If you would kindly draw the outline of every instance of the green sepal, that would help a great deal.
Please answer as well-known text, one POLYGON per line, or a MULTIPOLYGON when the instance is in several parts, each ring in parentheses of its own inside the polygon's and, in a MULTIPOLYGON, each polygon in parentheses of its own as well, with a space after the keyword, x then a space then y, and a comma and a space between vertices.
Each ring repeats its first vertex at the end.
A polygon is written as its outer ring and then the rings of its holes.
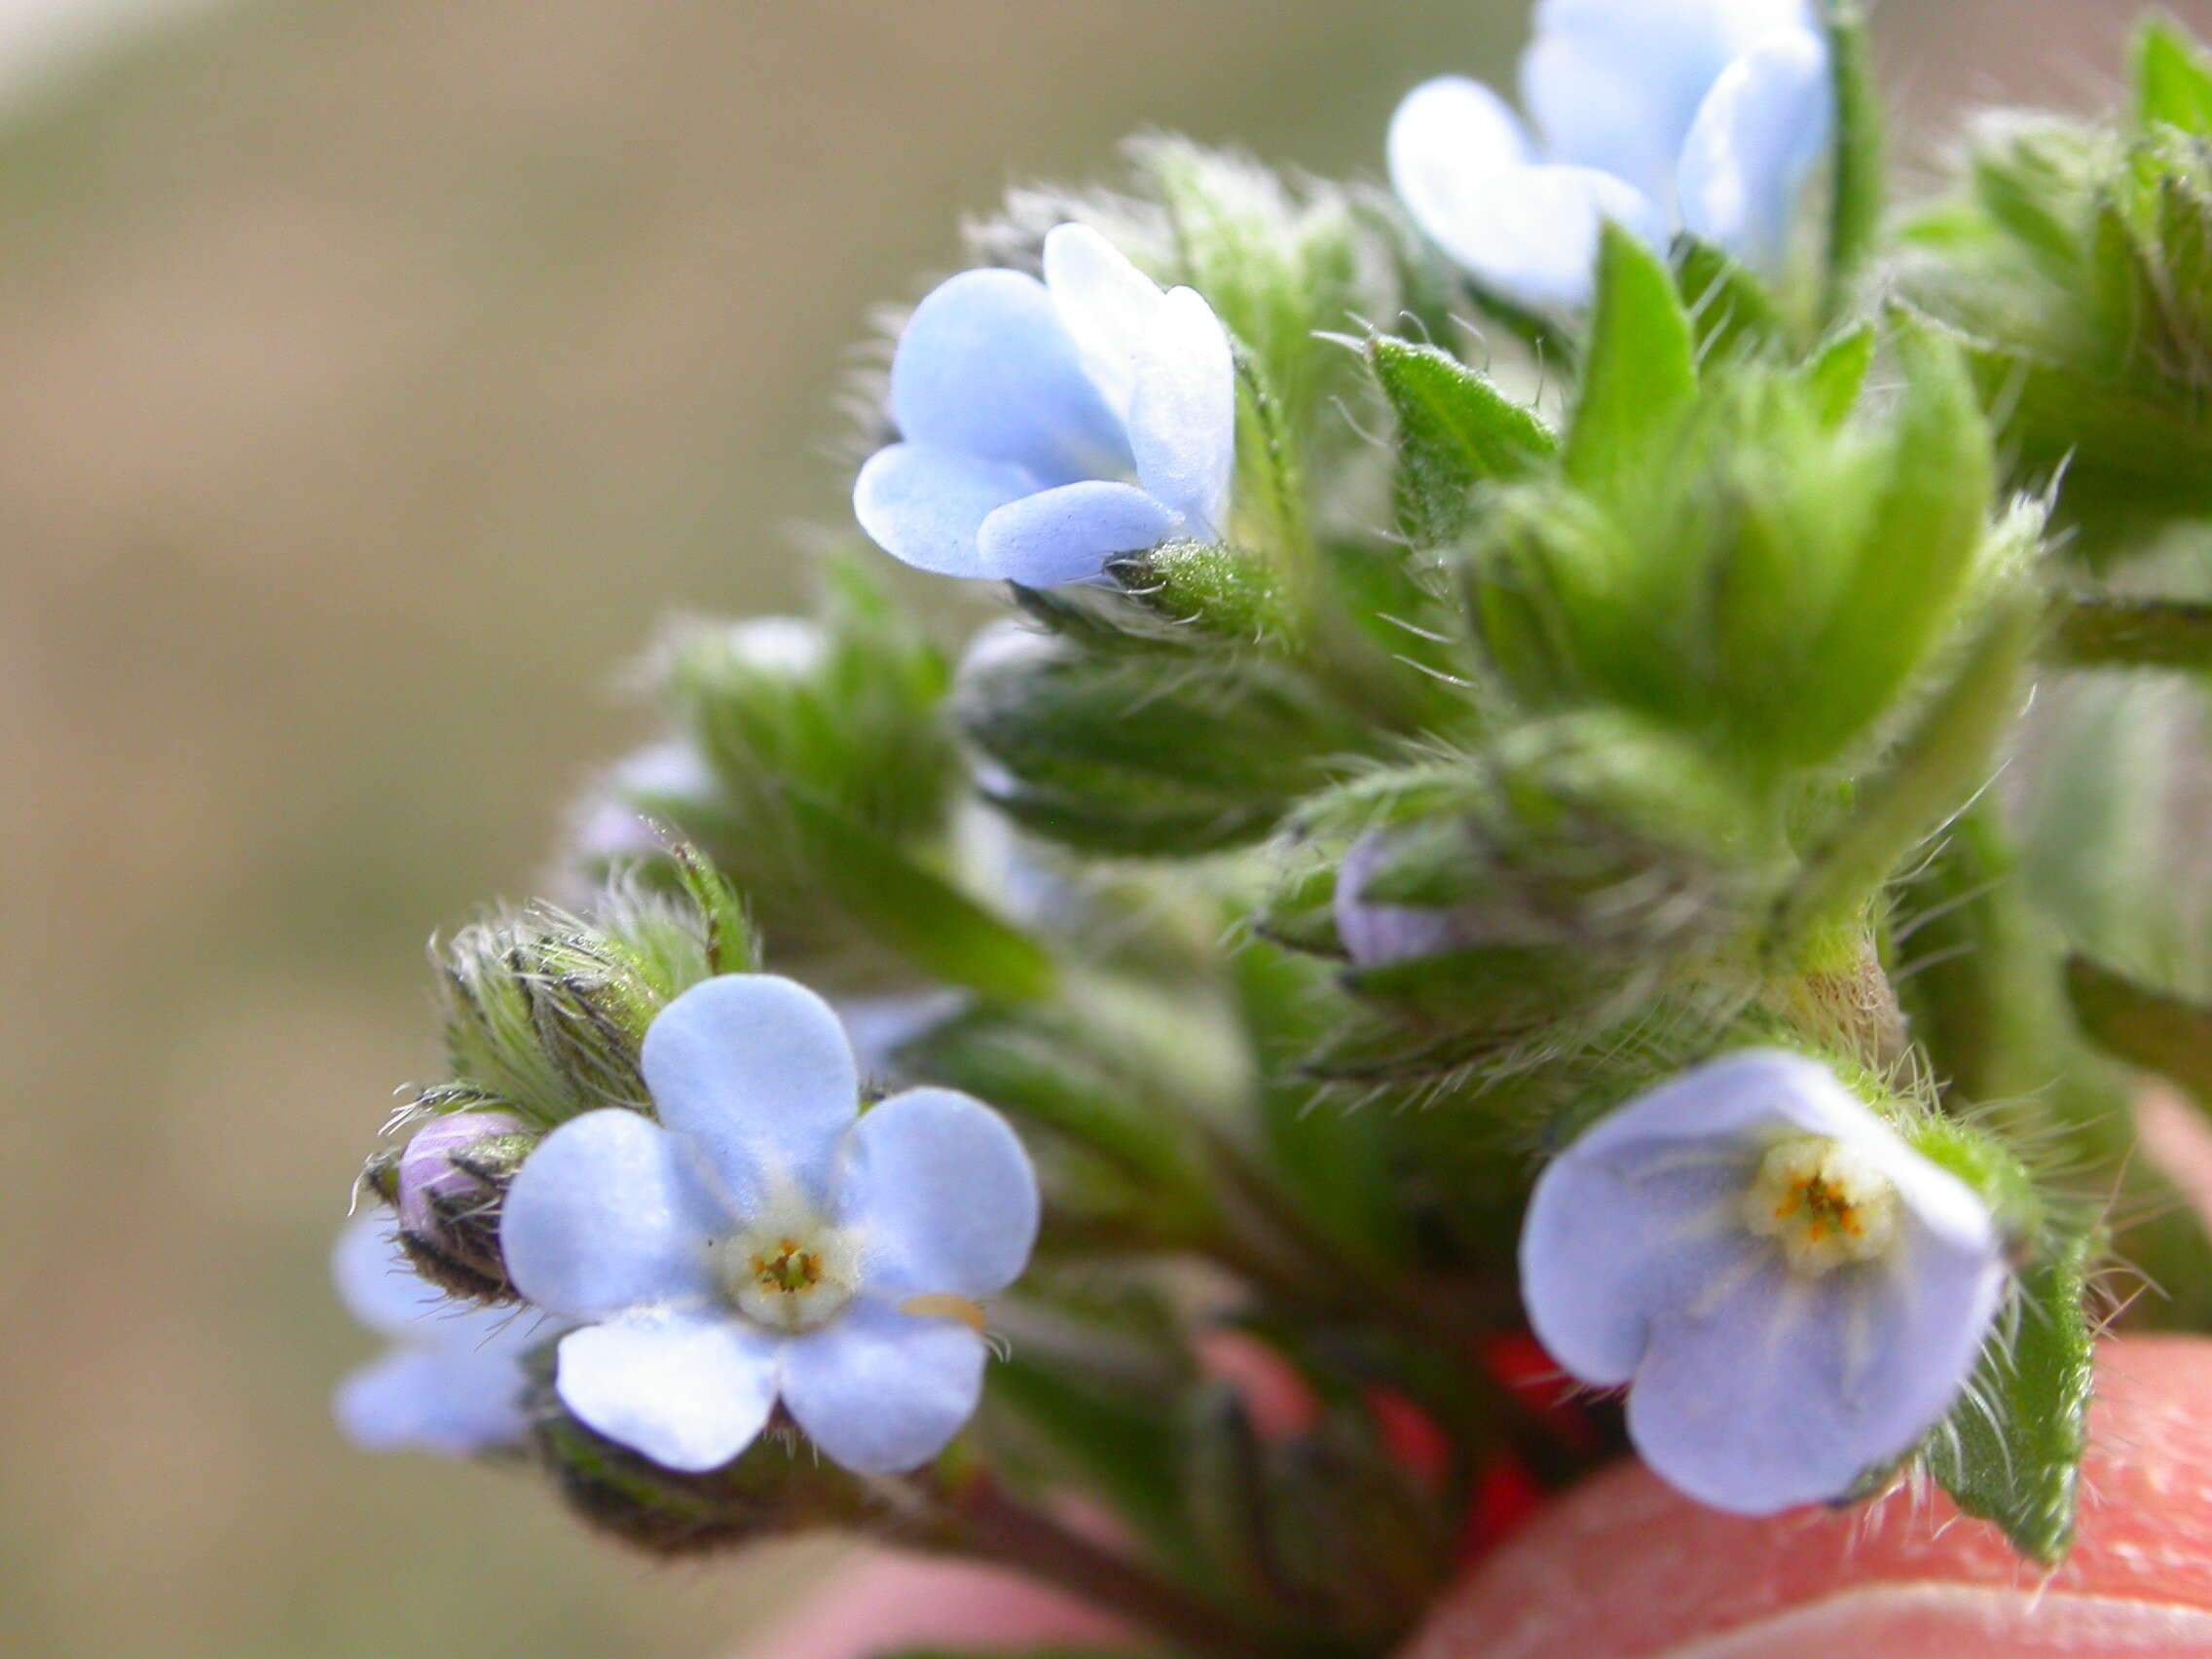
POLYGON ((1131 599, 1171 625, 1246 643, 1282 643, 1298 632, 1296 611, 1286 588, 1271 566, 1248 550, 1214 542, 1173 541, 1146 552, 1110 561, 1106 571, 1131 599))
POLYGON ((1904 858, 1986 783, 1998 745, 2016 718, 2022 704, 2024 672, 2040 619, 2039 609, 2024 594, 2004 595, 1945 687, 1920 714, 1912 729, 1873 773, 1860 784, 1848 815, 1808 857, 1776 916, 1776 936, 1788 941, 1822 924, 1841 921, 1867 905, 1904 858))
POLYGON ((2087 1444, 2086 1419, 2094 1382, 2094 1333, 2084 1306, 2089 1272, 2103 1244, 2094 1227, 2078 1226, 2046 1240, 2037 1258, 2016 1277, 2009 1305, 1959 1404, 1927 1443, 1928 1472, 1966 1514, 1995 1523, 2021 1556, 2048 1567, 2062 1560, 2074 1539, 2080 1492, 2080 1465, 2087 1444))
POLYGON ((1877 345, 1877 332, 1871 323, 1862 320, 1827 339, 1798 371, 1798 377, 1811 398, 1812 406, 1822 424, 1831 432, 1841 427, 1857 408, 1877 345))
POLYGON ((1672 433, 1680 418, 1695 404, 1698 391, 1695 334, 1666 264, 1630 232, 1609 223, 1604 231, 1599 257, 1595 313, 1579 396, 1567 443, 1564 461, 1569 477, 1585 487, 1619 478, 1648 456, 1655 439, 1672 433))
POLYGON ((997 766, 982 792, 1014 821, 1041 835, 1083 850, 1157 858, 1193 855, 1237 845, 1264 835, 1300 797, 1326 781, 1336 759, 1373 745, 1377 736, 1290 669, 1248 652, 1102 653, 1058 641, 1009 639, 1008 647, 980 665, 973 656, 955 697, 956 714, 972 742, 997 766))
POLYGON ((1698 362, 1708 365, 1778 350, 1788 339, 1788 326, 1773 298, 1759 278, 1736 259, 1706 242, 1686 237, 1677 240, 1674 258, 1677 285, 1693 326, 1698 362))
POLYGON ((1805 688, 1812 704, 1790 716, 1790 746, 1800 762, 1826 758, 1874 721, 1893 702, 1956 615, 1962 593, 1994 545, 1986 521, 1995 487, 1994 448, 1960 350, 1939 329, 1900 317, 1892 344, 1906 383, 1887 442, 1889 477, 1859 538, 1857 554, 1829 600, 1827 626, 1806 647, 1805 660, 1819 678, 1805 688))
POLYGON ((2067 997, 2083 1031, 2104 1051, 2133 1066, 2162 1076, 2184 1089, 2208 1109, 2212 1109, 2212 1009, 2140 983, 2078 953, 2065 962, 2067 997))
POLYGON ((2178 22, 2156 17, 2141 25, 2134 42, 2135 121, 2140 131, 2161 125, 2176 128, 2194 136, 2212 138, 2212 58, 2178 22))
POLYGON ((895 842, 820 801, 794 793, 786 803, 800 835, 819 888, 876 937, 879 941, 927 976, 996 1002, 1020 1003, 1051 996, 1057 981, 1051 958, 1034 940, 907 856, 895 842))
POLYGON ((2212 604, 2087 596, 2065 604, 2057 609, 2044 653, 2047 658, 2077 668, 2167 669, 2199 672, 2212 670, 2212 604))
POLYGON ((1469 521, 1473 489, 1484 482, 1523 477, 1555 454, 1558 441, 1548 425, 1531 410, 1506 396, 1488 378, 1435 348, 1377 335, 1365 343, 1366 357, 1397 418, 1397 460, 1394 492, 1396 518, 1401 533, 1417 547, 1436 546, 1454 539, 1469 521))

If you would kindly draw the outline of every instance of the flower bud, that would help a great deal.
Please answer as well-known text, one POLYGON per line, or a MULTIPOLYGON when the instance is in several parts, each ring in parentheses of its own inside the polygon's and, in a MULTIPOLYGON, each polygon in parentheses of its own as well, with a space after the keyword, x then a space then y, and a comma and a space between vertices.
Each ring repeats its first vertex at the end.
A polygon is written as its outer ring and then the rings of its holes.
POLYGON ((563 1500, 586 1525, 641 1551, 665 1558, 695 1556, 822 1530, 853 1528, 868 1509, 861 1481, 811 1454, 788 1422, 775 1426, 738 1459, 700 1475, 673 1471, 588 1428, 566 1410, 553 1389, 550 1354, 541 1359, 528 1400, 534 1452, 552 1473, 563 1500))
POLYGON ((1405 1632, 1453 1567, 1453 1524, 1438 1491, 1403 1462, 1378 1419, 1348 1399, 1269 1433, 1225 1386, 1197 1394, 1184 1419, 1184 1448, 1193 1523, 1209 1567, 1256 1604, 1317 1626, 1347 1645, 1381 1651, 1405 1632), (1356 1528, 1342 1525, 1346 1513, 1360 1517, 1356 1528))
POLYGON ((514 1299, 499 1243, 500 1206, 506 1188, 537 1138, 518 1116, 504 1111, 461 1112, 434 1119, 416 1133, 399 1155, 392 1178, 401 1242, 421 1274, 455 1295, 492 1303, 514 1299))
POLYGON ((1984 403, 2000 421, 2021 484, 2054 490, 2073 554, 2099 563, 2172 522, 2212 517, 2212 455, 2199 414, 2212 385, 2212 287, 2204 279, 2203 254, 2212 225, 2212 58, 2173 24, 2154 21, 2139 36, 2133 119, 2122 127, 2005 114, 1984 118, 1968 135, 1957 195, 1926 220, 1921 257, 1905 274, 1910 298, 1967 337, 1984 403))

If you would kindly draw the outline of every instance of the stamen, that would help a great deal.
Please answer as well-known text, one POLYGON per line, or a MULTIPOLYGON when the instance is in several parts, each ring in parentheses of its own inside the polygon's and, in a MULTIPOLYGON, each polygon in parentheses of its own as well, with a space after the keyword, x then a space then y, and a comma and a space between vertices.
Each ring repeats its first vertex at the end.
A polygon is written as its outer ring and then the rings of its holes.
POLYGON ((1899 1197, 1888 1177, 1860 1152, 1842 1142, 1824 1136, 1799 1136, 1770 1147, 1743 1198, 1740 1215, 1752 1234, 1777 1239, 1792 1269, 1815 1278, 1843 1266, 1886 1256, 1897 1239, 1899 1197))
POLYGON ((909 1298, 899 1305, 899 1312, 915 1317, 937 1317, 947 1318, 967 1326, 980 1336, 985 1332, 984 1312, 975 1302, 958 1296, 946 1294, 925 1294, 909 1298))

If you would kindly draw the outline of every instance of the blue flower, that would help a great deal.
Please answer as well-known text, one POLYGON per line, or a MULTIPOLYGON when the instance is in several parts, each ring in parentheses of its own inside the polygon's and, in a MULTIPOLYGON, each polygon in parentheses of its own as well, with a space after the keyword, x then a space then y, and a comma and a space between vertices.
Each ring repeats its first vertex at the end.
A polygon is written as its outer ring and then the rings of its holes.
POLYGON ((1095 231, 1071 223, 1044 240, 1044 281, 1008 269, 977 270, 952 277, 924 299, 904 327, 891 370, 890 412, 903 440, 877 453, 864 465, 855 487, 855 511, 866 533, 894 557, 935 573, 1051 587, 1094 577, 1116 556, 1148 550, 1173 538, 1219 539, 1225 535, 1235 444, 1236 398, 1229 337, 1205 300, 1187 287, 1163 293, 1095 231))
POLYGON ((1482 284, 1513 303, 1538 311, 1579 308, 1590 300, 1599 230, 1609 219, 1657 246, 1677 225, 1773 276, 1787 268, 1804 188, 1827 153, 1835 122, 1828 48, 1808 0, 1543 0, 1522 70, 1523 94, 1543 139, 1535 143, 1511 109, 1490 90, 1461 76, 1429 81, 1405 97, 1391 124, 1387 156, 1394 188, 1420 228, 1482 284))
POLYGON ((832 1010, 794 981, 767 976, 726 976, 697 985, 671 1003, 647 1029, 641 1065, 659 1122, 620 1108, 588 1113, 559 1127, 531 1155, 507 1195, 501 1236, 513 1282, 535 1304, 583 1323, 559 1347, 556 1389, 585 1424, 672 1469, 700 1472, 728 1462, 759 1435, 778 1400, 822 1454, 856 1473, 903 1472, 936 1456, 975 1411, 986 1354, 977 1301, 1006 1287, 1025 1267, 1039 1221, 1036 1176, 1017 1138, 997 1114, 964 1095, 927 1088, 897 1095, 861 1116, 855 1059, 832 1010))
POLYGON ((1975 1364, 2008 1278, 1990 1211, 1966 1185, 1922 1158, 1822 1065, 1784 1051, 1751 1051, 1702 1066, 1618 1109, 1569 1147, 1537 1181, 1520 1245, 1524 1297, 1538 1339, 1569 1373, 1593 1386, 1629 1385, 1628 1429, 1648 1465, 1682 1492, 1714 1507, 1753 1516, 1845 1495, 1866 1472, 1909 1451, 1953 1404, 1975 1364))
POLYGON ((335 1395, 334 1415, 347 1436, 367 1451, 416 1450, 459 1457, 517 1444, 525 1437, 522 1357, 553 1328, 528 1310, 488 1308, 450 1297, 419 1278, 398 1241, 389 1213, 359 1215, 342 1231, 333 1252, 333 1276, 342 1301, 357 1321, 393 1342, 389 1352, 347 1378, 335 1395))

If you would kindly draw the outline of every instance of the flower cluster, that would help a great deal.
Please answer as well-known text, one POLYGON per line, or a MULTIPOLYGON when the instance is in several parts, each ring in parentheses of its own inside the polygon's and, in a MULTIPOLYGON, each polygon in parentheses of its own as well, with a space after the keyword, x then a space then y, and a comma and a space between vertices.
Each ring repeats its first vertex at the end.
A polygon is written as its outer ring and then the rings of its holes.
POLYGON ((2043 1564, 2073 1541, 2102 1272, 2126 1261, 2166 1291, 2128 1318, 2212 1329, 2212 1235, 2134 1148, 2127 1064, 2201 1088, 2212 1012, 2090 958, 2177 963, 2212 924, 2186 881, 2080 802, 2189 799, 2183 745, 2116 740, 2109 698, 2039 698, 2037 741, 2014 745, 2033 682, 2106 670, 2212 668, 2212 628, 2156 553, 2206 533, 2204 399, 2212 375, 2212 57, 2169 24, 2144 29, 2127 118, 1979 129, 1956 190, 1909 214, 1889 211, 1862 27, 1837 0, 1541 0, 1521 79, 1530 125, 1468 79, 1416 87, 1382 143, 1396 199, 1157 137, 1133 147, 1124 190, 1019 193, 901 325, 817 613, 675 629, 645 660, 663 726, 586 793, 552 876, 562 903, 495 911, 435 948, 447 1075, 416 1092, 363 1180, 381 1209, 341 1243, 342 1293, 396 1348, 344 1386, 338 1415, 365 1445, 487 1453, 537 1469, 594 1525, 665 1552, 828 1524, 1042 1572, 1194 1653, 1392 1652, 1465 1554, 1546 1493, 1628 1448, 1691 1499, 1751 1516, 1930 1484, 2043 1564), (891 599, 878 550, 926 572, 1004 583, 1015 610, 952 652, 891 599), (1071 1496, 1109 1524, 1078 1534, 1052 1519, 1071 1496))
POLYGON ((1478 280, 1512 302, 1536 311, 1588 303, 1600 225, 1609 219, 1656 245, 1679 228, 1770 275, 1782 275, 1803 224, 1806 187, 1826 160, 1835 126, 1829 50, 1809 0, 1543 0, 1521 73, 1524 98, 1543 136, 1540 146, 1494 92, 1461 76, 1432 80, 1409 94, 1392 120, 1388 147, 1391 179, 1417 223, 1478 280))

